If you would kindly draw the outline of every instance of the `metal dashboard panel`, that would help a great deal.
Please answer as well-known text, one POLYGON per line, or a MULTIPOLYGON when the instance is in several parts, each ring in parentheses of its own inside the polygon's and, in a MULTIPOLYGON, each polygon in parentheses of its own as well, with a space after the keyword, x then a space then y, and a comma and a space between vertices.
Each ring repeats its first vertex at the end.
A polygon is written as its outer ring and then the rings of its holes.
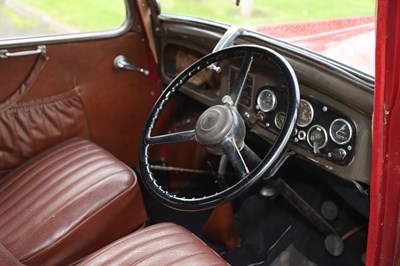
MULTIPOLYGON (((338 113, 351 122, 354 136, 350 158, 344 163, 334 162, 325 156, 317 156, 294 141, 289 144, 288 148, 303 156, 326 170, 343 178, 362 182, 368 184, 370 179, 372 144, 371 127, 373 94, 372 85, 364 81, 343 69, 331 64, 324 59, 311 54, 304 50, 299 50, 265 37, 249 34, 238 39, 237 43, 242 44, 246 43, 262 45, 273 49, 280 53, 287 59, 294 69, 299 81, 302 97, 316 103, 320 106, 326 106, 338 113)), ((174 21, 170 26, 167 20, 163 22, 162 28, 159 32, 162 42, 158 45, 163 55, 168 46, 173 45, 178 49, 190 49, 195 54, 205 55, 212 50, 213 46, 218 40, 218 34, 207 25, 192 21, 174 21), (201 32, 200 36, 191 35, 195 23, 197 28, 196 32, 201 32)), ((227 64, 222 70, 217 91, 207 94, 189 87, 183 87, 183 92, 197 101, 209 106, 221 103, 221 98, 229 92, 231 64, 227 64)), ((250 98, 250 104, 242 104, 240 110, 243 116, 254 111, 258 89, 269 84, 280 86, 280 82, 274 72, 267 68, 262 68, 261 72, 257 70, 251 73, 253 86, 250 98)), ((251 131, 268 140, 272 140, 276 137, 275 132, 268 130, 260 124, 255 124, 251 131)), ((174 74, 167 71, 166 64, 169 58, 162 58, 161 78, 166 83, 170 82, 174 74)), ((219 29, 222 35, 224 29, 219 29)))

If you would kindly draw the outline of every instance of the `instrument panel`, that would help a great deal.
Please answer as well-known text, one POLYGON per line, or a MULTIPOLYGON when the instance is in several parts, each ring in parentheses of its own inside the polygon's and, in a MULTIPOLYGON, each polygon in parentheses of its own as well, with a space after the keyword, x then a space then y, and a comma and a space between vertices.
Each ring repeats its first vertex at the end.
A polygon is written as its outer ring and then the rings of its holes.
MULTIPOLYGON (((350 162, 354 155, 354 149, 356 141, 356 125, 352 120, 340 111, 309 96, 302 95, 299 106, 297 123, 292 135, 291 142, 296 145, 318 157, 322 157, 336 164, 342 165, 346 165, 350 162)), ((262 85, 257 89, 255 80, 257 75, 249 74, 239 101, 239 103, 245 109, 250 111, 252 115, 247 114, 243 115, 245 119, 251 117, 257 117, 257 124, 266 130, 276 135, 279 133, 285 121, 287 100, 286 89, 284 85, 274 85, 270 84, 262 85)), ((235 67, 231 67, 230 74, 231 83, 236 79, 238 71, 235 67)))
MULTIPOLYGON (((297 124, 287 148, 331 172, 346 179, 369 183, 371 159, 371 127, 373 91, 357 81, 345 77, 336 72, 308 62, 303 62, 298 58, 292 59, 291 63, 294 68, 299 82, 301 97, 301 102, 297 124)), ((273 141, 279 133, 285 119, 286 107, 286 87, 282 76, 273 65, 263 62, 255 61, 252 65, 239 100, 238 110, 248 125, 250 131, 262 137, 267 141, 273 141)), ((237 77, 241 62, 233 60, 220 61, 221 72, 206 70, 202 71, 196 79, 192 79, 182 87, 181 92, 205 106, 210 106, 221 104, 222 98, 230 93, 230 89, 237 77)), ((166 43, 165 48, 165 56, 163 60, 162 77, 164 82, 168 83, 179 73, 181 69, 201 55, 195 50, 172 43, 166 43)))
MULTIPOLYGON (((356 139, 356 126, 354 122, 344 114, 337 110, 327 105, 321 103, 310 97, 302 96, 299 106, 298 117, 297 123, 292 135, 292 142, 311 153, 341 165, 347 165, 353 156, 356 139)), ((284 88, 273 87, 269 85, 261 87, 257 91, 256 102, 253 111, 259 119, 258 124, 265 129, 275 134, 279 134, 281 128, 285 120, 286 106, 287 101, 284 88)))

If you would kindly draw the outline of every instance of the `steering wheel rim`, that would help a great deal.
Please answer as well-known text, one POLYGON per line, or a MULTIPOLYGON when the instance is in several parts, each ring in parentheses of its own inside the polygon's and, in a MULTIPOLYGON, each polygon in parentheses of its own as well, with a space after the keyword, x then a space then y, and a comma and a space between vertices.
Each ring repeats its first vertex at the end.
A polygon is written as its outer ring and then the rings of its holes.
MULTIPOLYGON (((296 75, 288 62, 279 54, 271 49, 254 45, 236 45, 207 55, 197 61, 180 73, 167 87, 159 97, 150 113, 141 138, 139 148, 139 165, 144 185, 157 198, 165 205, 174 209, 186 211, 198 211, 213 208, 223 204, 237 197, 249 189, 267 173, 275 164, 283 154, 296 123, 298 110, 300 99, 300 93, 296 75), (288 104, 286 112, 286 118, 280 133, 261 163, 250 172, 245 174, 237 183, 217 193, 199 198, 191 198, 179 197, 165 190, 158 184, 152 173, 149 161, 149 146, 158 144, 196 140, 196 134, 195 130, 186 131, 180 134, 157 136, 151 136, 154 127, 165 105, 171 96, 178 91, 181 86, 194 75, 210 65, 215 63, 221 60, 236 57, 245 57, 244 61, 251 57, 251 61, 256 56, 272 63, 282 73, 288 92, 288 104)), ((235 109, 252 62, 248 63, 243 62, 242 68, 238 71, 243 71, 243 65, 248 68, 237 97, 234 97, 235 103, 234 107, 235 109)), ((235 81, 235 86, 241 81, 235 81)))

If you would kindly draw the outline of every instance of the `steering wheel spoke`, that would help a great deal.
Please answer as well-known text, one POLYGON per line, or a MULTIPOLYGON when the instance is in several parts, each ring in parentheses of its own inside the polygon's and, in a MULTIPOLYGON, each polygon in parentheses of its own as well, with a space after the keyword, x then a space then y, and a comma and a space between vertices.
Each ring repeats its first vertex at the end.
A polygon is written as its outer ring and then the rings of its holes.
POLYGON ((247 166, 236 144, 233 139, 229 139, 224 142, 223 147, 224 151, 236 173, 237 174, 238 174, 240 178, 242 178, 248 174, 249 174, 249 171, 247 166))
POLYGON ((158 145, 162 144, 175 143, 191 141, 195 140, 195 130, 194 129, 190 130, 173 133, 156 136, 151 137, 147 137, 146 142, 150 145, 158 145))
POLYGON ((260 164, 261 160, 257 154, 249 147, 245 144, 242 149, 241 151, 242 157, 243 155, 244 160, 250 169, 251 170, 255 169, 254 168, 260 164))
POLYGON ((247 52, 245 56, 244 60, 240 68, 240 70, 232 88, 230 94, 230 96, 233 102, 233 106, 237 106, 241 93, 244 87, 251 67, 253 60, 253 55, 249 52, 247 52))

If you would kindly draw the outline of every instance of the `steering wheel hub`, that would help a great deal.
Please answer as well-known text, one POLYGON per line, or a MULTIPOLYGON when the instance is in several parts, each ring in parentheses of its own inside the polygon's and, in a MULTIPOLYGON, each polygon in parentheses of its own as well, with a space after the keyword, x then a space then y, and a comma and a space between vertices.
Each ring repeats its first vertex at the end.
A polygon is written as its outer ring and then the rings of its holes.
POLYGON ((202 116, 199 124, 199 128, 201 131, 202 132, 207 132, 214 131, 218 130, 215 128, 219 128, 221 124, 221 123, 218 122, 221 121, 221 116, 226 116, 226 118, 230 117, 224 114, 224 112, 222 113, 217 110, 210 110, 206 112, 205 112, 203 116, 202 116))
POLYGON ((226 105, 216 105, 207 109, 198 119, 195 129, 196 138, 198 142, 204 146, 211 152, 215 154, 223 154, 222 143, 228 138, 233 139, 240 150, 243 147, 245 135, 245 126, 243 120, 234 108, 226 105))

